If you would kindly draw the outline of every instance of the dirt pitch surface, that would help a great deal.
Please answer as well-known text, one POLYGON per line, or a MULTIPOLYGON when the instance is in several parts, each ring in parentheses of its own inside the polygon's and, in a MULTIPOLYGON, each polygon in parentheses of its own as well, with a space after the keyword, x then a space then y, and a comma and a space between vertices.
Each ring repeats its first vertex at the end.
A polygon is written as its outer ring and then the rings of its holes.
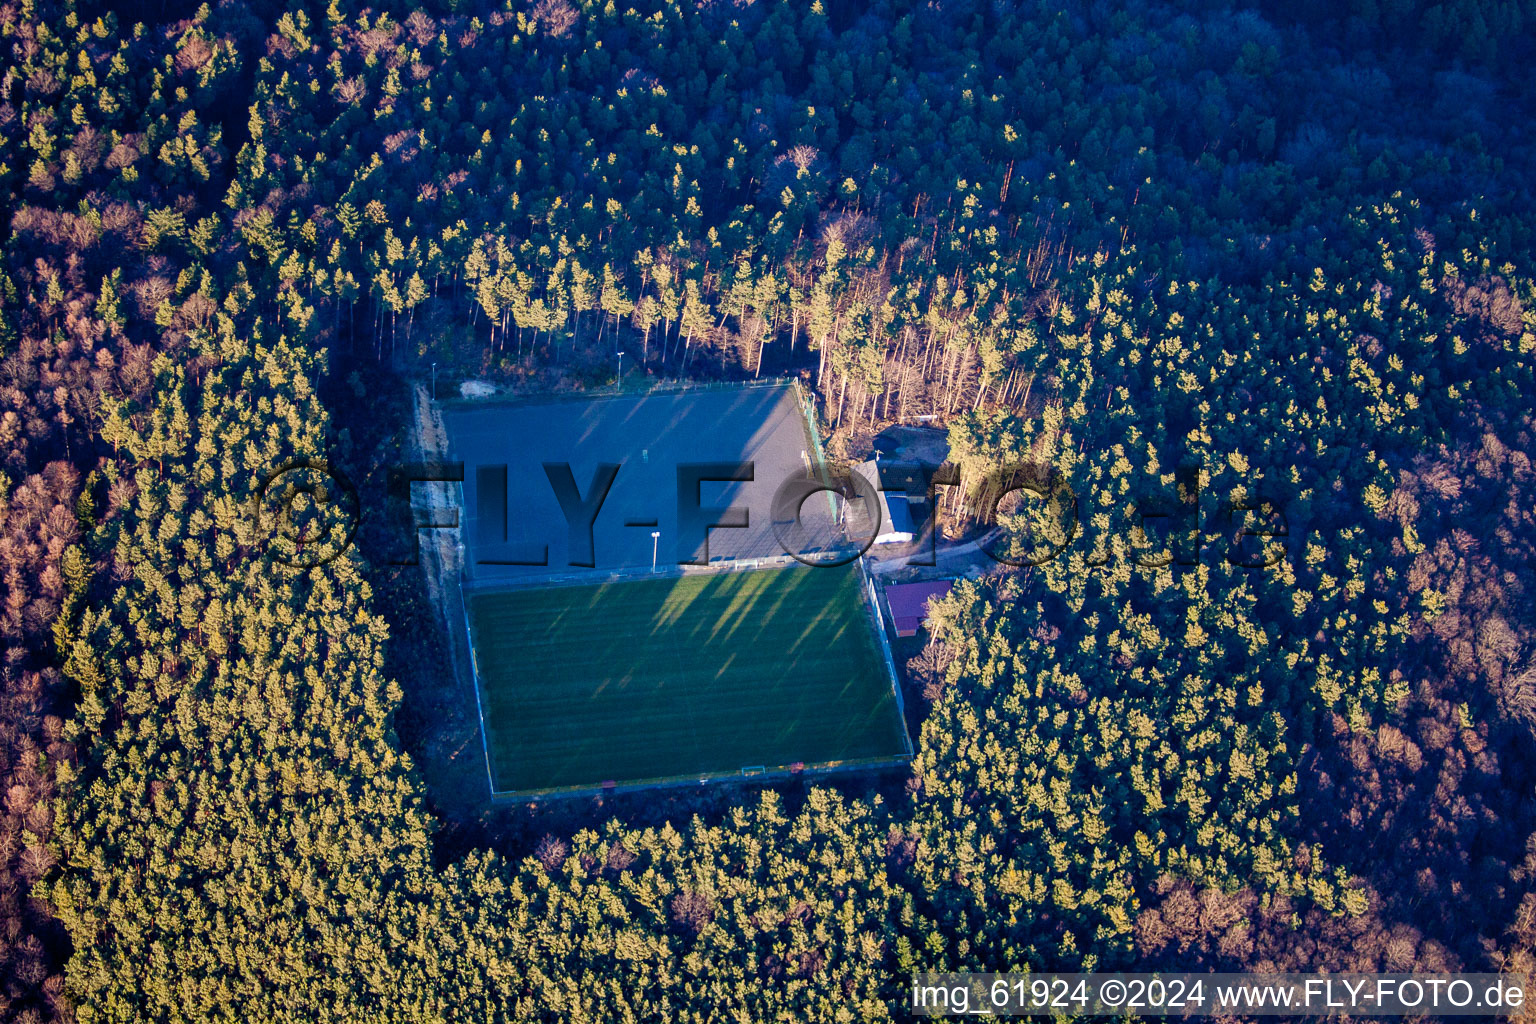
MULTIPOLYGON (((786 550, 773 526, 773 498, 784 480, 808 480, 816 449, 798 394, 790 385, 693 390, 595 398, 525 398, 508 402, 452 403, 442 409, 453 459, 464 462, 463 531, 469 577, 476 580, 529 580, 565 573, 590 573, 596 582, 616 570, 652 567, 653 552, 660 568, 701 560, 706 552, 712 562, 782 557, 786 550), (591 496, 595 472, 602 463, 619 466, 592 526, 592 566, 573 564, 568 523, 544 464, 566 465, 582 499, 591 496), (700 506, 734 508, 748 520, 744 527, 679 526, 679 467, 698 464, 741 464, 752 463, 753 480, 735 482, 704 481, 692 488, 700 506), (506 473, 505 517, 482 516, 481 469, 506 473), (526 561, 531 554, 546 564, 498 564, 511 559, 526 561)), ((804 532, 795 535, 796 551, 841 543, 841 532, 833 528, 828 496, 804 501, 804 532)))

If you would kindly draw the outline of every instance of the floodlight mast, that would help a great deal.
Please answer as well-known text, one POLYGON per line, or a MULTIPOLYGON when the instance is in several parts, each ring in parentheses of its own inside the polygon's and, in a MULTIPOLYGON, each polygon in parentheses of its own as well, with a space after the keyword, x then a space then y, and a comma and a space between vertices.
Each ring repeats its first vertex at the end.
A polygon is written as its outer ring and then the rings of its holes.
POLYGON ((653 539, 653 558, 652 573, 656 572, 657 562, 657 554, 660 531, 652 531, 651 535, 653 539))

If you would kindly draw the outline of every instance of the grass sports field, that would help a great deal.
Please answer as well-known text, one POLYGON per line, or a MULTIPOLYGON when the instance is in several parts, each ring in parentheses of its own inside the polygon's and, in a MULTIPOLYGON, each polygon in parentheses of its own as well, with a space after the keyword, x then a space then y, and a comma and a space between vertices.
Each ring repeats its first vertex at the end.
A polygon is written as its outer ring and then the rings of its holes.
POLYGON ((903 727, 886 669, 861 598, 856 566, 834 568, 795 567, 616 582, 592 586, 541 587, 466 594, 495 791, 522 793, 738 772, 743 766, 779 766, 896 757, 906 752, 903 727))

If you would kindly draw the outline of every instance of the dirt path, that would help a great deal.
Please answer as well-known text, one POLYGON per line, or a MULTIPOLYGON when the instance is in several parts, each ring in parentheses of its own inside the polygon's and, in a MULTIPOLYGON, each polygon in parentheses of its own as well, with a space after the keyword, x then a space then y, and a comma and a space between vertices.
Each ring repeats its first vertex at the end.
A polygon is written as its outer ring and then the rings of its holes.
MULTIPOLYGON (((915 566, 915 568, 944 569, 959 571, 971 566, 987 566, 998 564, 982 551, 980 542, 995 540, 1000 531, 994 530, 975 541, 956 543, 942 541, 938 543, 935 555, 938 566, 915 566)), ((892 573, 908 567, 914 555, 900 556, 885 558, 875 555, 867 563, 870 572, 879 575, 892 573)))
MULTIPOLYGON (((451 701, 453 713, 446 713, 431 752, 451 782, 452 792, 438 792, 440 802, 464 805, 461 812, 483 804, 489 790, 475 696, 461 590, 458 584, 464 552, 459 529, 418 530, 419 559, 428 598, 443 623, 449 659, 449 689, 463 695, 451 701)), ((449 457, 448 437, 440 412, 434 408, 425 387, 416 385, 413 400, 412 460, 423 463, 446 462, 449 457)), ((420 482, 412 486, 411 504, 416 523, 452 522, 462 500, 461 484, 447 482, 420 482)))
MULTIPOLYGON (((452 634, 454 620, 449 617, 448 594, 456 589, 448 585, 458 575, 461 546, 459 532, 455 530, 432 529, 419 532, 419 551, 429 598, 442 615, 452 634)), ((448 459, 448 438, 439 412, 433 408, 425 388, 418 384, 414 390, 413 433, 413 457, 422 462, 442 462, 448 459)), ((431 482, 417 484, 412 488, 411 503, 417 522, 444 522, 449 520, 449 511, 458 507, 456 484, 431 482)))

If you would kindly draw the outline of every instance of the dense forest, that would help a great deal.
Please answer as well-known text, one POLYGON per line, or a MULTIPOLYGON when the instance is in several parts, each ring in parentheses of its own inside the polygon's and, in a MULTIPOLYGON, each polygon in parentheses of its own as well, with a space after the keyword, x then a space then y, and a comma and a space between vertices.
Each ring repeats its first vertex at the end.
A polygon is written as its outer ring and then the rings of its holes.
POLYGON ((1536 310, 1531 0, 1231 5, 1187 0, 1046 4, 960 1, 425 4, 416 8, 236 0, 198 7, 21 1, 0 5, 0 777, 0 1016, 15 1021, 894 1020, 913 969, 1536 969, 1536 310), (334 461, 362 480, 398 453, 408 388, 431 364, 525 390, 608 386, 620 348, 637 379, 802 376, 840 453, 855 433, 915 415, 938 417, 962 473, 958 510, 984 516, 1003 477, 1044 482, 996 511, 1017 564, 955 589, 909 671, 929 701, 908 775, 501 811, 469 822, 423 770, 434 659, 418 581, 369 542, 311 571, 292 571, 249 511, 268 471, 294 457, 334 461))

